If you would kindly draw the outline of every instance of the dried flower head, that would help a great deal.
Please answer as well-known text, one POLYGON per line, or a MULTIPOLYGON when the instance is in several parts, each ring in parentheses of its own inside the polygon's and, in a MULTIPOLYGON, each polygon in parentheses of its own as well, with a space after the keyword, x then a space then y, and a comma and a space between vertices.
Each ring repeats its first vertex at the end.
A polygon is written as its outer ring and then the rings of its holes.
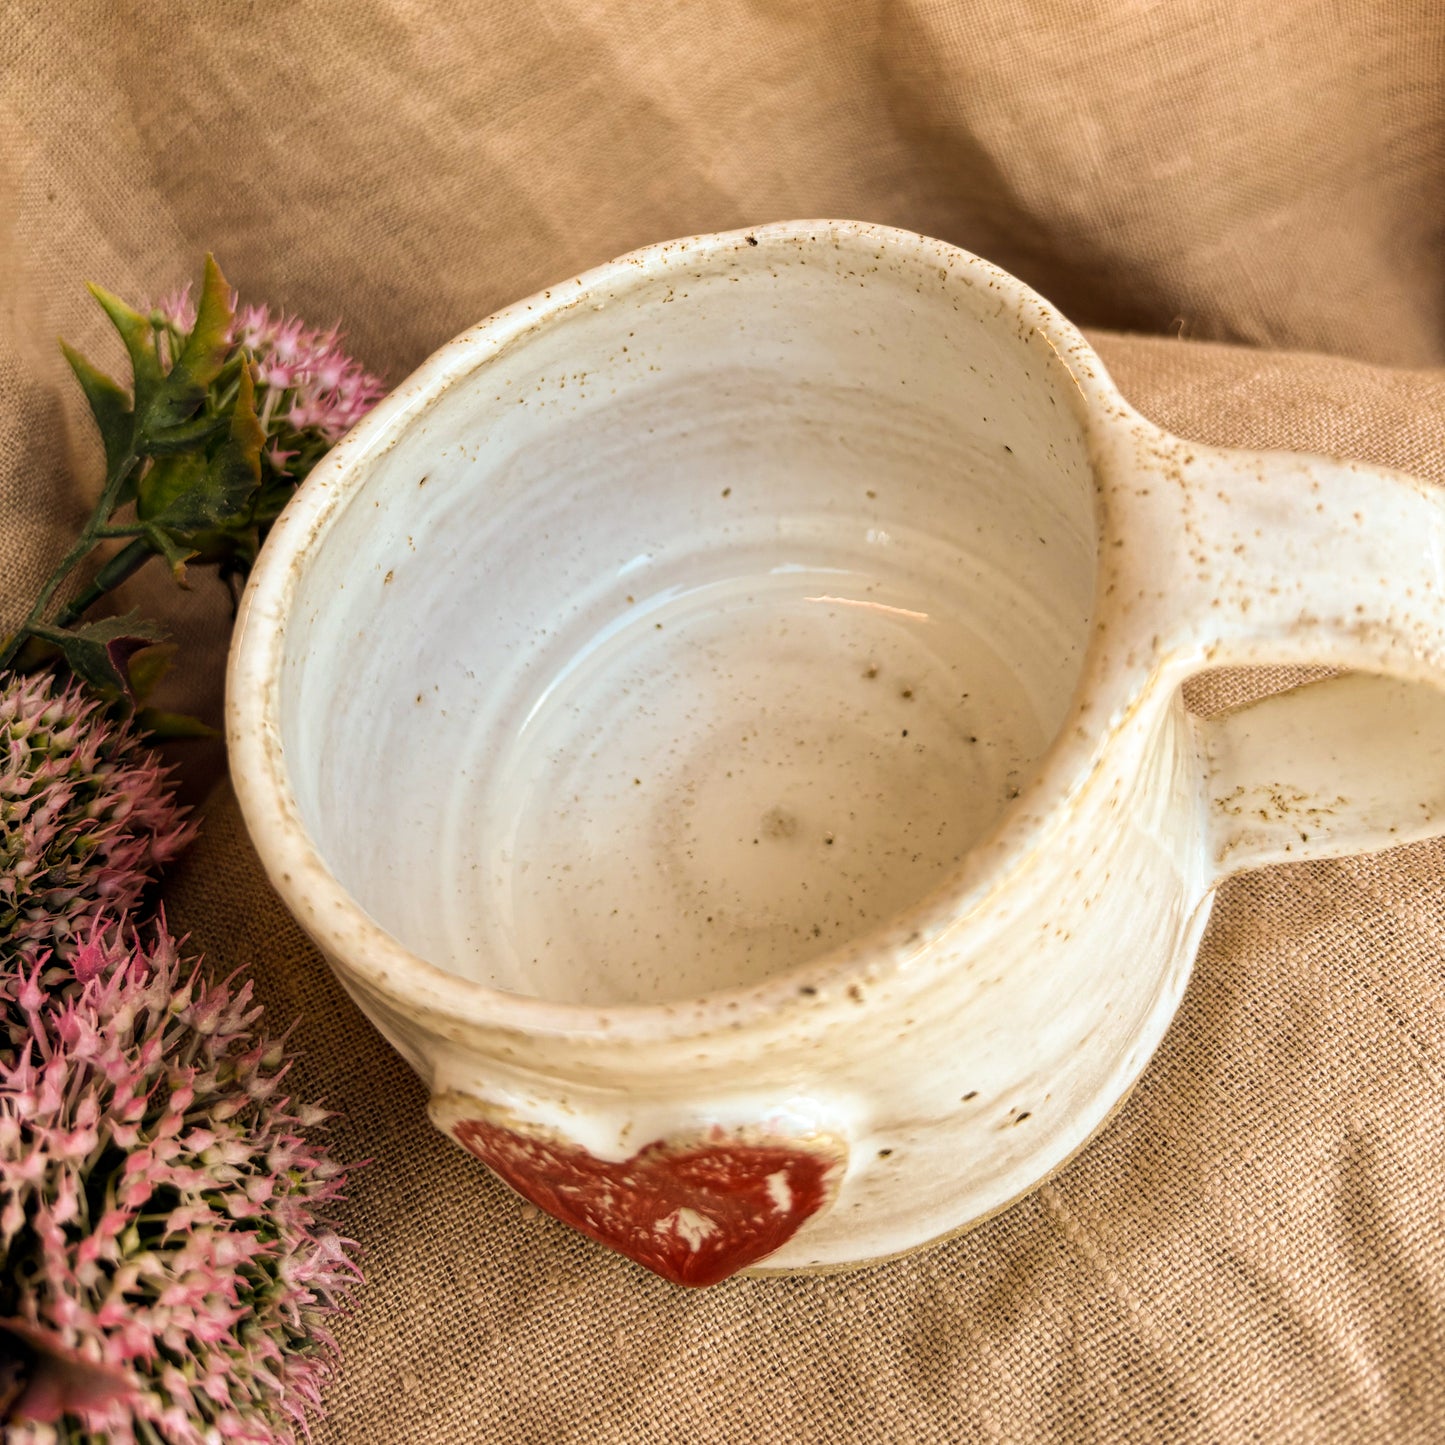
POLYGON ((130 724, 114 722, 78 683, 63 687, 48 675, 0 674, 0 967, 12 967, 45 951, 66 960, 99 915, 119 916, 134 908, 152 874, 179 854, 195 833, 166 786, 166 774, 130 724))
POLYGON ((58 986, 41 986, 42 959, 0 978, 0 1361, 0 1416, 10 1445, 83 1438, 191 1445, 294 1441, 305 1434, 336 1356, 325 1321, 343 1305, 356 1274, 353 1243, 336 1235, 325 1216, 344 1188, 345 1173, 316 1138, 326 1112, 291 1103, 282 1090, 288 1069, 282 1043, 257 1034, 250 984, 208 983, 161 927, 150 947, 117 926, 99 926, 74 951, 58 986))

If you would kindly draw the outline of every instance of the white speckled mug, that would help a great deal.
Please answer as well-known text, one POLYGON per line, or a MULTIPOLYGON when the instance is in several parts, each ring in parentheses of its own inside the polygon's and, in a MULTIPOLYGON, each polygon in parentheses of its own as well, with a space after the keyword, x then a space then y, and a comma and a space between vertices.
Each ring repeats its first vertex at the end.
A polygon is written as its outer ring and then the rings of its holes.
POLYGON ((512 307, 444 347, 317 468, 268 541, 247 593, 229 675, 229 743, 239 801, 271 879, 361 1006, 431 1086, 434 1121, 537 1204, 674 1281, 706 1285, 744 1268, 827 1270, 905 1252, 981 1219, 1036 1185, 1096 1131, 1142 1071, 1179 1001, 1218 880, 1243 866, 1381 847, 1445 829, 1445 504, 1411 478, 1320 458, 1222 452, 1167 435, 1129 409, 1075 329, 1018 281, 954 247, 879 226, 812 221, 653 246, 512 307), (1185 713, 1179 685, 1199 668, 1226 663, 1312 663, 1357 670, 1206 723, 1185 713))

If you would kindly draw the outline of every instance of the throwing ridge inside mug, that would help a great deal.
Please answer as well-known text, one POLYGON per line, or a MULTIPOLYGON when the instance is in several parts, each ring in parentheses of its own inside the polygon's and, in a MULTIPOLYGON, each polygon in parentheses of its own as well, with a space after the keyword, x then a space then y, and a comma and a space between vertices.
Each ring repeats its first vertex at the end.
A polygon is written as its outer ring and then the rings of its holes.
POLYGON ((240 807, 271 880, 351 994, 431 1088, 433 1121, 535 1204, 679 1284, 712 1284, 741 1269, 835 1269, 911 1250, 987 1216, 1036 1185, 1095 1133, 1144 1068, 1179 1002, 1218 881, 1242 867, 1388 846, 1445 832, 1445 501, 1422 481, 1346 461, 1209 448, 1169 435, 1130 409, 1074 327, 1016 279, 955 247, 885 227, 817 220, 651 246, 507 309, 444 347, 320 463, 272 532, 247 589, 229 668, 227 732, 240 807), (1204 667, 1258 662, 1354 669, 1207 722, 1184 711, 1180 684, 1204 667))

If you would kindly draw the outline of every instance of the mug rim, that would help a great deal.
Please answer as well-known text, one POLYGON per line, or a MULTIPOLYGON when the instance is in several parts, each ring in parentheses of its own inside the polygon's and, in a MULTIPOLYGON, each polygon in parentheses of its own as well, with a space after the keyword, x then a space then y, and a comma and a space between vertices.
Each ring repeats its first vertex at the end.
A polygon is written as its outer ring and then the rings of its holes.
POLYGON ((230 774, 245 824, 272 885, 303 928, 342 971, 409 1017, 430 1017, 432 1032, 476 1028, 525 1034, 616 1039, 690 1036, 720 1031, 792 1011, 836 1009, 852 981, 908 969, 956 919, 970 913, 1029 861, 1098 769, 1117 726, 1094 723, 1101 710, 1083 700, 1119 690, 1117 671, 1103 668, 1096 639, 1103 600, 1096 589, 1093 624, 1067 712, 1023 788, 953 870, 908 909, 844 944, 753 984, 664 1001, 599 1005, 559 1002, 491 987, 431 963, 377 924, 333 874, 310 837, 288 781, 277 705, 287 617, 304 565, 368 473, 369 465, 452 387, 507 348, 566 316, 582 294, 637 286, 681 260, 691 264, 759 246, 863 240, 916 252, 929 247, 987 280, 1045 340, 1075 386, 1062 387, 1088 444, 1097 546, 1101 555, 1109 531, 1098 433, 1116 418, 1152 427, 1123 400, 1091 345, 1053 305, 1006 271, 958 246, 898 228, 844 219, 781 222, 651 244, 524 298, 467 329, 435 351, 316 465, 275 523, 247 582, 229 650, 225 711, 230 774))

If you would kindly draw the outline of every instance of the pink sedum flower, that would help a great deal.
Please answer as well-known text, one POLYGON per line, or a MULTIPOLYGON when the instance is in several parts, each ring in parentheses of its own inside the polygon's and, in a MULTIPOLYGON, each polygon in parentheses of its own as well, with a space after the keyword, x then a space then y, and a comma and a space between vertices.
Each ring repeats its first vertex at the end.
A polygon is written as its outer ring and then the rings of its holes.
MULTIPOLYGON (((384 384, 341 350, 339 329, 308 328, 299 318, 274 315, 264 306, 237 307, 230 340, 250 354, 257 390, 256 409, 269 438, 280 438, 289 445, 302 433, 311 433, 328 447, 340 439, 387 392, 384 384)), ((195 321, 195 307, 187 287, 164 298, 156 309, 179 337, 189 332, 195 321)), ((314 461, 306 447, 292 447, 292 455, 303 451, 314 461)))
MULTIPOLYGON (((211 983, 157 920, 142 933, 135 919, 153 875, 186 847, 195 831, 170 794, 165 773, 134 730, 73 684, 0 671, 0 1435, 8 1445, 104 1441, 150 1445, 292 1444, 308 1434, 337 1353, 327 1326, 358 1279, 354 1242, 339 1236, 330 1218, 347 1178, 318 1137, 327 1111, 290 1100, 285 1042, 259 1035, 250 984, 211 983)), ((246 355, 265 436, 258 485, 212 528, 181 528, 173 539, 236 580, 299 480, 381 393, 381 385, 339 349, 339 336, 251 307, 230 323, 230 354, 211 376, 207 415, 241 417, 246 355)), ((151 314, 159 363, 167 371, 197 320, 189 292, 178 292, 151 314)), ((139 473, 137 507, 147 481, 176 482, 171 455, 161 448, 139 473)), ((84 590, 55 625, 64 630, 105 588, 84 590)), ((128 566, 148 554, 133 543, 113 559, 128 566)), ((6 658, 20 658, 25 629, 4 645, 6 658)), ((109 445, 108 411, 96 409, 109 445)), ((224 284, 208 259, 208 284, 224 284)))
POLYGON ((81 1437, 188 1445, 231 1441, 289 1445, 306 1436, 337 1355, 325 1321, 343 1307, 357 1277, 352 1241, 338 1237, 328 1220, 347 1178, 315 1136, 327 1114, 286 1098, 284 1046, 257 1033, 250 984, 210 983, 161 927, 150 945, 119 926, 98 924, 42 987, 45 958, 0 972, 0 1399, 6 1445, 33 1445, 81 1437))
POLYGON ((196 319, 196 307, 191 294, 191 285, 187 284, 169 293, 161 299, 156 308, 165 318, 172 327, 182 333, 188 333, 193 329, 196 319))
POLYGON ((0 675, 0 967, 52 953, 57 961, 69 958, 98 917, 123 915, 135 906, 151 876, 181 853, 195 833, 166 787, 166 774, 130 724, 114 723, 77 682, 65 687, 48 675, 0 675))

